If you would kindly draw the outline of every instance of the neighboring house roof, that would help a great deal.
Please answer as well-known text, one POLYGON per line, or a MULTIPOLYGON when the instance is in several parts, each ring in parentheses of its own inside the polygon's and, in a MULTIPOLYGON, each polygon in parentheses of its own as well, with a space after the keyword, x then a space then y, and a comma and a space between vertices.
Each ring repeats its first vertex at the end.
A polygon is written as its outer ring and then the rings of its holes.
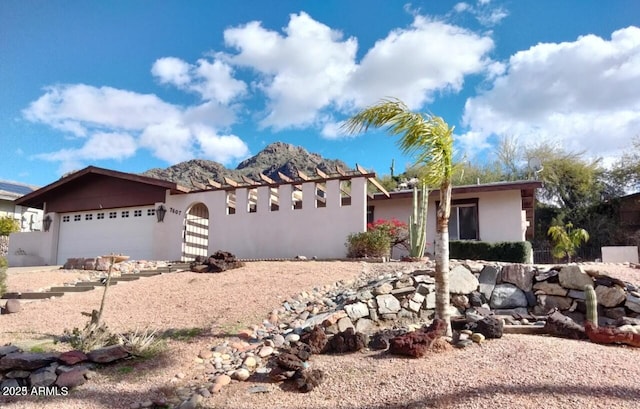
POLYGON ((164 201, 164 191, 169 190, 173 193, 187 192, 188 189, 172 182, 139 175, 106 169, 93 166, 90 166, 62 178, 57 181, 25 195, 15 200, 15 204, 42 209, 47 205, 47 211, 53 211, 58 212, 132 206, 148 204, 152 204, 156 201, 164 201), (124 185, 127 189, 120 189, 115 185, 124 185))
MULTIPOLYGON (((526 181, 518 181, 496 182, 483 184, 456 186, 452 186, 452 194, 457 194, 474 193, 513 190, 530 191, 542 187, 542 182, 528 180, 526 181)), ((407 198, 412 198, 412 189, 405 189, 407 190, 393 191, 389 192, 389 197, 379 193, 374 194, 373 200, 385 200, 407 198)), ((439 194, 439 189, 431 190, 430 195, 435 195, 439 194)))
POLYGON ((15 182, 4 181, 0 181, 0 200, 10 200, 12 201, 26 194, 33 192, 36 188, 15 182))

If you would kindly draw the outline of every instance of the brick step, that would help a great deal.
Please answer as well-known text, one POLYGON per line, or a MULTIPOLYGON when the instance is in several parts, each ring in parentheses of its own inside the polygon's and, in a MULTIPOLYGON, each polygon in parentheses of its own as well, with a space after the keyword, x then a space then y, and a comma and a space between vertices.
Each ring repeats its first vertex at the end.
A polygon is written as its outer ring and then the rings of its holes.
POLYGON ((24 293, 7 293, 3 295, 2 299, 13 299, 30 300, 47 299, 53 297, 61 297, 65 294, 62 292, 26 292, 24 293))
POLYGON ((81 292, 90 291, 94 289, 94 287, 92 286, 58 286, 56 287, 52 287, 47 290, 49 292, 81 292))

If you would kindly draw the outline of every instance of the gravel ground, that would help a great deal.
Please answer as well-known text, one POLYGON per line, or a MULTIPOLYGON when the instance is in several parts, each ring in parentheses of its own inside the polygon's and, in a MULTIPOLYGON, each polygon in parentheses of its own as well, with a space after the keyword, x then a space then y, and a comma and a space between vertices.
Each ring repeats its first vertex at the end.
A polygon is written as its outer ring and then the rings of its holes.
MULTIPOLYGON (((640 349, 606 346, 542 336, 508 335, 502 338, 461 350, 448 350, 419 359, 407 359, 376 352, 312 357, 312 366, 326 371, 325 382, 308 394, 293 393, 286 385, 261 381, 233 383, 219 394, 203 401, 204 408, 472 408, 540 408, 636 408, 640 399, 640 349), (267 386, 269 393, 252 394, 247 390, 256 385, 267 386)), ((65 397, 0 398, 0 406, 11 408, 128 408, 133 403, 170 395, 173 388, 194 383, 204 373, 195 359, 199 351, 221 343, 240 329, 261 321, 287 298, 301 291, 343 280, 355 279, 363 270, 373 273, 407 266, 402 264, 369 265, 355 262, 254 262, 241 269, 219 274, 171 273, 113 286, 109 291, 104 320, 113 331, 127 331, 146 326, 162 330, 200 328, 200 335, 183 340, 168 339, 164 354, 149 360, 125 362, 99 370, 91 380, 65 397)), ((58 299, 25 303, 21 313, 0 316, 0 345, 16 340, 35 339, 61 334, 65 328, 82 327, 88 319, 79 313, 98 308, 102 293, 99 289, 85 293, 68 294, 58 299)), ((19 288, 41 288, 75 280, 77 272, 9 273, 9 291, 19 288)), ((640 271, 620 265, 597 264, 584 266, 635 283, 640 283, 640 271)))

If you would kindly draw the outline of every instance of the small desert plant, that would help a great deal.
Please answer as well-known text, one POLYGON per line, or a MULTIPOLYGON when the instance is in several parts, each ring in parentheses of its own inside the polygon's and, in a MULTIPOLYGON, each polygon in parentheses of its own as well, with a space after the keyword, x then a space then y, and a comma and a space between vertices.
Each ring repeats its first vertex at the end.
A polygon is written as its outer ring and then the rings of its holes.
POLYGON ((136 329, 133 333, 119 334, 118 337, 118 342, 132 355, 137 356, 148 357, 156 354, 160 349, 162 342, 156 338, 157 330, 152 330, 148 329, 140 330, 136 329))
POLYGON ((586 317, 587 321, 591 322, 594 326, 598 326, 597 298, 596 293, 592 285, 587 285, 584 287, 585 295, 586 313, 586 317))
POLYGON ((4 295, 7 291, 6 280, 7 277, 6 272, 8 265, 7 261, 5 257, 0 257, 0 297, 4 295))
POLYGON ((3 216, 5 217, 0 217, 0 236, 7 236, 11 233, 20 231, 20 224, 17 220, 12 217, 8 216, 3 216))
POLYGON ((409 249, 408 241, 409 237, 408 227, 406 223, 400 221, 394 218, 388 219, 390 220, 380 219, 367 224, 367 231, 380 231, 388 235, 391 243, 391 248, 398 246, 404 247, 405 249, 409 249))
POLYGON ((569 263, 571 262, 571 258, 576 254, 577 249, 583 242, 587 242, 589 239, 589 235, 587 231, 581 228, 574 228, 573 223, 568 223, 564 226, 558 225, 551 226, 548 231, 548 235, 551 236, 554 246, 551 252, 553 257, 560 258, 567 257, 569 263))
POLYGON ((378 230, 372 230, 372 231, 350 234, 347 239, 347 257, 352 258, 375 257, 383 257, 388 256, 391 246, 391 241, 388 235, 384 231, 378 230))
POLYGON ((75 328, 71 331, 67 330, 64 331, 64 337, 70 344, 74 348, 85 352, 111 345, 114 345, 118 343, 118 337, 112 333, 104 324, 100 325, 93 321, 91 321, 82 329, 75 328))

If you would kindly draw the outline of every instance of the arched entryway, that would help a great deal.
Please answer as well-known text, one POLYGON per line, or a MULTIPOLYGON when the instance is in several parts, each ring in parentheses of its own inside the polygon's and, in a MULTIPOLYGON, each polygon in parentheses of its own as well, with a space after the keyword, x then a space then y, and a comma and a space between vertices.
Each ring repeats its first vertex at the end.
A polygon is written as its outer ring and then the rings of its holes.
POLYGON ((196 203, 190 207, 186 213, 183 226, 183 230, 182 261, 192 261, 198 256, 208 256, 209 213, 208 208, 202 203, 196 203))

